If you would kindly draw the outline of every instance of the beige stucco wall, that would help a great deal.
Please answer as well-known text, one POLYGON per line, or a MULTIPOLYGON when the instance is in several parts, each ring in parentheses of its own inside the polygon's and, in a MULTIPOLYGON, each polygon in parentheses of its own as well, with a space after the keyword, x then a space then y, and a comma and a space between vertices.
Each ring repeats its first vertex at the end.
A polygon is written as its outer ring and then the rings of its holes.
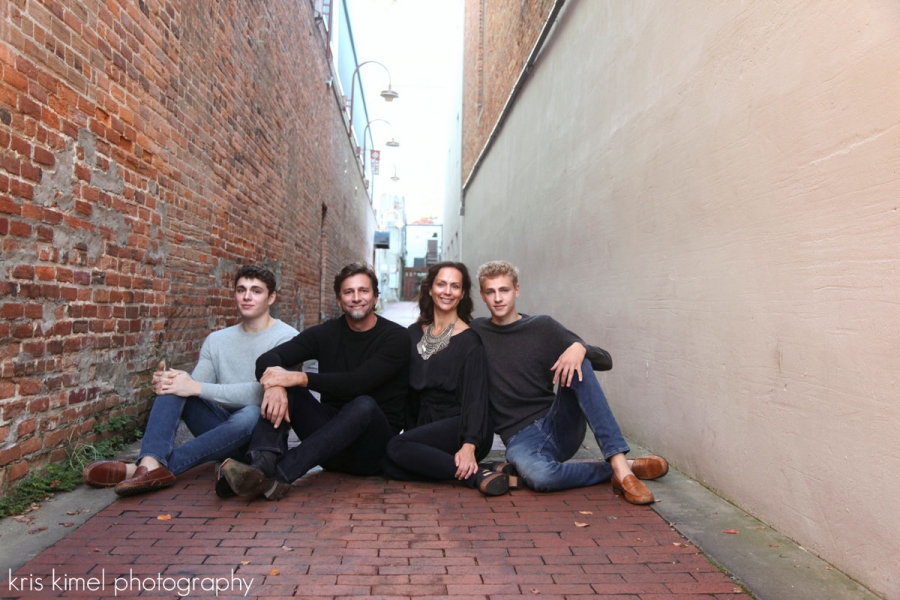
POLYGON ((616 367, 602 379, 625 432, 683 470, 888 598, 900 598, 900 423, 900 131, 900 3, 888 0, 831 2, 624 2, 581 0, 570 3, 482 167, 466 191, 462 257, 473 269, 486 259, 507 258, 521 266, 522 311, 550 313, 613 354, 616 367))

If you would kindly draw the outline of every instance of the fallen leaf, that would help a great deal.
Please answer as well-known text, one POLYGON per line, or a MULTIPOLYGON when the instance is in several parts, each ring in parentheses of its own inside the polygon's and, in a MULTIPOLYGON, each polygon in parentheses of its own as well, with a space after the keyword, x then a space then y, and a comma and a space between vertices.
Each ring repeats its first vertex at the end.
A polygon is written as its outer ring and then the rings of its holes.
POLYGON ((102 549, 95 547, 93 549, 92 547, 92 552, 98 553, 102 551, 100 550, 102 549))
POLYGON ((590 526, 589 525, 588 523, 577 522, 577 521, 574 523, 576 527, 581 527, 581 528, 590 526))
POLYGON ((723 530, 723 533, 730 534, 739 534, 739 531, 735 529, 726 529, 728 530, 723 530))
POLYGON ((163 521, 167 521, 172 519, 171 515, 169 514, 164 514, 166 515, 161 515, 157 516, 157 520, 163 521))
POLYGON ((800 568, 800 565, 798 564, 796 564, 795 563, 794 568, 800 568))
POLYGON ((732 591, 734 593, 741 593, 743 590, 740 588, 733 588, 732 591))
POLYGON ((826 570, 833 570, 833 567, 829 565, 830 566, 826 566, 826 570))
POLYGON ((657 503, 662 502, 662 499, 654 499, 654 502, 657 503))
POLYGON ((531 588, 530 591, 533 594, 540 594, 540 592, 539 590, 535 588, 531 588))
POLYGON ((280 575, 280 571, 277 569, 272 569, 269 573, 270 576, 280 575))
POLYGON ((74 524, 74 522, 61 522, 59 524, 65 527, 72 527, 74 524))
POLYGON ((12 518, 16 521, 23 523, 28 522, 32 519, 23 515, 19 515, 12 518))
POLYGON ((779 544, 775 543, 771 544, 768 545, 773 548, 778 548, 779 546, 779 544))
POLYGON ((642 538, 639 537, 635 539, 638 541, 642 541, 642 538))
POLYGON ((764 526, 757 526, 756 529, 759 530, 763 530, 767 528, 764 526))
POLYGON ((680 547, 684 545, 682 543, 674 542, 673 541, 673 545, 676 546, 680 547))
POLYGON ((286 545, 284 545, 283 547, 282 545, 282 550, 289 551, 293 551, 293 548, 286 545))
POLYGON ((31 527, 33 528, 29 528, 27 531, 28 534, 35 534, 39 532, 41 530, 37 527, 31 527))
POLYGON ((590 515, 594 513, 591 511, 579 511, 579 514, 590 515))
POLYGON ((79 514, 79 511, 66 511, 66 514, 71 516, 79 514))
POLYGON ((240 565, 247 565, 251 563, 251 561, 241 561, 240 565))

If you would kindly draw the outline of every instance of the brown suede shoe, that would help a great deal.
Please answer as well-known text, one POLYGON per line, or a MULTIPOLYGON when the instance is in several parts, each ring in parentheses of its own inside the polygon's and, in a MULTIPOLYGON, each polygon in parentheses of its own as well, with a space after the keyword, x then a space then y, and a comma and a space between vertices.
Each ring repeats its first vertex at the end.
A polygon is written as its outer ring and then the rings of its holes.
POLYGON ((174 484, 176 477, 167 468, 162 466, 152 470, 152 471, 143 466, 139 466, 132 478, 124 480, 115 486, 115 493, 120 496, 130 496, 158 490, 168 487, 174 484))
POLYGON ((650 455, 638 458, 634 458, 631 470, 637 478, 647 480, 657 479, 667 474, 669 467, 667 461, 662 457, 654 455, 650 455))
POLYGON ((93 462, 83 469, 83 479, 86 484, 95 488, 105 488, 112 487, 126 479, 127 473, 127 463, 120 461, 102 460, 93 462))
POLYGON ((612 487, 614 492, 621 493, 627 502, 634 504, 648 504, 654 501, 653 495, 648 488, 633 475, 627 475, 621 483, 615 474, 611 481, 612 487))
POLYGON ((255 496, 263 494, 271 488, 275 482, 267 478, 263 471, 252 466, 229 458, 224 461, 221 466, 221 474, 235 494, 239 496, 255 496))

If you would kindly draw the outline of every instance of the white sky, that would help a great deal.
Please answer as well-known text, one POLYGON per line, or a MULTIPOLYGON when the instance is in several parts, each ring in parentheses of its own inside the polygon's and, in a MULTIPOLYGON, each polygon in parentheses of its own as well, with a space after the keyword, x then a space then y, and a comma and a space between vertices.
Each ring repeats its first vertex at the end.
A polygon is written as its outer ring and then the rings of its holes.
POLYGON ((379 118, 389 121, 391 125, 372 123, 370 127, 376 148, 381 150, 381 176, 376 178, 374 192, 376 197, 385 192, 406 197, 407 218, 410 223, 421 217, 442 218, 447 172, 447 161, 453 128, 460 111, 458 96, 462 81, 463 0, 347 0, 359 64, 370 59, 383 63, 390 72, 392 87, 400 96, 390 104, 377 95, 387 87, 387 74, 375 64, 363 67, 360 72, 365 89, 370 121, 379 118), (384 145, 393 136, 400 144, 400 148, 389 148, 384 145), (399 182, 391 182, 395 164, 399 182))

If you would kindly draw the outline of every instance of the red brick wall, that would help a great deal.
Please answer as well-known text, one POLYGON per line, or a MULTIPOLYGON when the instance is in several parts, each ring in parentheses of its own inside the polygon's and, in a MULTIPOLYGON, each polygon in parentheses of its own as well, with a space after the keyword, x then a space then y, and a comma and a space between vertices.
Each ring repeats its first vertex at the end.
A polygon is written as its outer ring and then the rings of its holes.
POLYGON ((465 15, 462 172, 465 182, 497 121, 535 43, 555 0, 466 0, 465 15))
POLYGON ((317 322, 320 310, 333 315, 330 277, 345 262, 369 257, 371 211, 334 94, 324 83, 331 75, 309 0, 253 2, 238 0, 5 0, 0 3, 0 423, 0 491, 40 462, 64 458, 64 444, 90 438, 95 415, 143 414, 151 393, 147 380, 157 360, 166 356, 169 365, 190 369, 208 332, 236 322, 230 281, 238 264, 264 263, 277 273, 282 291, 276 305, 278 316, 300 328, 317 322), (319 303, 325 266, 324 304, 319 303))

